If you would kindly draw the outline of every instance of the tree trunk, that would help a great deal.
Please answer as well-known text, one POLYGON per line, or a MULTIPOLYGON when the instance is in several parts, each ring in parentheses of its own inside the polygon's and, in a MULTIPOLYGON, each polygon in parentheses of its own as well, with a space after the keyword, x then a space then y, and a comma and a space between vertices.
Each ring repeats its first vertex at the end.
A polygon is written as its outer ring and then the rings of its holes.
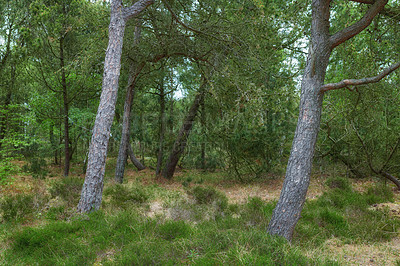
POLYGON ((5 98, 4 104, 2 107, 2 109, 0 115, 0 150, 2 146, 2 141, 5 137, 7 128, 7 120, 10 111, 9 110, 9 105, 11 104, 11 100, 12 96, 11 90, 9 90, 5 98))
POLYGON ((135 156, 132 148, 130 144, 128 142, 127 145, 127 150, 130 158, 135 167, 140 171, 146 169, 146 168, 135 156))
POLYGON ((188 114, 185 119, 174 144, 164 169, 162 173, 163 177, 170 180, 173 176, 178 162, 186 146, 187 140, 189 136, 191 130, 198 110, 201 102, 204 96, 205 92, 203 88, 206 85, 203 83, 198 94, 197 94, 188 114))
POLYGON ((69 113, 68 90, 67 86, 65 69, 64 54, 64 50, 63 45, 64 41, 64 37, 60 37, 60 63, 61 77, 61 81, 63 96, 63 107, 64 129, 64 175, 66 178, 69 174, 70 162, 70 152, 69 141, 70 143, 69 134, 69 113))
POLYGON ((319 91, 323 84, 331 50, 329 43, 329 1, 325 0, 314 0, 312 8, 312 29, 311 42, 305 71, 303 77, 301 87, 301 96, 299 118, 288 163, 285 179, 279 200, 269 224, 268 231, 271 235, 277 235, 282 236, 289 240, 292 238, 295 226, 298 222, 308 189, 315 146, 319 129, 322 106, 323 94, 319 91))
POLYGON ((164 84, 162 79, 160 87, 160 95, 159 93, 160 101, 160 112, 159 123, 160 127, 159 140, 159 147, 157 159, 156 176, 159 176, 161 171, 163 156, 164 146, 165 126, 165 97, 164 84))
MULTIPOLYGON (((131 124, 131 114, 132 104, 135 92, 135 88, 137 77, 143 68, 144 64, 137 66, 133 63, 131 63, 129 73, 129 77, 126 92, 123 117, 123 124, 120 144, 115 173, 115 181, 118 183, 122 183, 124 174, 125 166, 127 158, 127 148, 129 145, 129 139, 131 124)), ((134 42, 136 46, 140 41, 141 29, 139 24, 135 29, 134 42)))
POLYGON ((204 98, 203 96, 200 103, 201 109, 201 130, 202 134, 201 153, 201 168, 204 172, 206 169, 205 155, 206 143, 205 139, 206 140, 205 136, 206 132, 206 120, 205 105, 204 98))
POLYGON ((120 71, 124 32, 127 20, 137 15, 149 5, 153 3, 153 0, 141 0, 137 2, 129 8, 124 8, 121 0, 113 0, 111 3, 111 12, 109 30, 109 41, 104 64, 104 70, 102 92, 93 131, 91 143, 89 149, 87 168, 85 180, 81 194, 81 198, 76 210, 80 212, 89 212, 99 209, 102 202, 103 180, 105 169, 107 150, 117 97, 118 85, 120 71))
POLYGON ((329 33, 330 24, 329 20, 330 16, 330 4, 331 0, 312 0, 312 14, 311 37, 309 51, 306 66, 301 85, 301 96, 299 117, 286 172, 286 176, 278 203, 274 211, 268 227, 268 232, 272 235, 278 235, 284 237, 288 240, 292 238, 295 226, 299 220, 301 211, 304 204, 309 183, 315 146, 319 129, 322 108, 323 92, 321 88, 323 85, 327 67, 332 49, 356 35, 366 28, 385 5, 388 0, 377 0, 368 10, 362 19, 355 23, 331 36, 329 33))

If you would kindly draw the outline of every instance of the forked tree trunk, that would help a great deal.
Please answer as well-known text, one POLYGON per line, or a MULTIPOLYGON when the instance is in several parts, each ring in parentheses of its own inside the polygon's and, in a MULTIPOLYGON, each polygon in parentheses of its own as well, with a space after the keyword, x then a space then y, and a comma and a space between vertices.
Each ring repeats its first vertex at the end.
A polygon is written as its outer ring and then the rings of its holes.
POLYGON ((201 102, 205 94, 205 90, 204 89, 205 83, 203 83, 198 94, 197 94, 188 114, 185 119, 174 144, 171 152, 168 158, 164 170, 163 168, 162 176, 167 179, 171 179, 173 176, 178 162, 181 156, 185 149, 187 142, 189 136, 197 113, 201 102))
POLYGON ((120 74, 121 60, 124 33, 126 22, 131 18, 136 16, 148 6, 153 3, 153 0, 138 0, 135 4, 128 8, 124 8, 121 0, 111 0, 111 12, 109 30, 109 41, 104 64, 104 70, 102 92, 95 122, 89 151, 86 175, 81 194, 81 198, 76 210, 80 212, 89 212, 100 209, 102 198, 103 184, 103 180, 105 169, 106 159, 111 127, 115 112, 115 107, 117 98, 118 84, 120 74))
POLYGON ((300 214, 302 210, 309 184, 315 145, 319 129, 322 108, 323 92, 320 90, 323 85, 327 67, 332 49, 342 43, 356 35, 368 26, 372 20, 383 8, 388 0, 377 0, 370 8, 361 20, 339 32, 331 36, 329 33, 330 4, 331 0, 312 0, 312 24, 310 46, 306 66, 301 85, 301 92, 300 109, 298 122, 287 167, 285 179, 279 200, 268 227, 268 232, 272 235, 279 235, 290 241, 293 235, 295 226, 300 218, 300 214))

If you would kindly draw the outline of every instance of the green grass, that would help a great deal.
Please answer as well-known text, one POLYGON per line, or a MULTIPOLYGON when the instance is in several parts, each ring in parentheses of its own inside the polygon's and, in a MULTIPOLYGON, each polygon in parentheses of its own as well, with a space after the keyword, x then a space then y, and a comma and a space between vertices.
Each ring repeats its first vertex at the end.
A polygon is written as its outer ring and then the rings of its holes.
MULTIPOLYGON (((266 230, 276 202, 266 202, 257 197, 248 199, 245 204, 229 204, 225 195, 212 187, 202 185, 192 186, 184 192, 173 192, 157 185, 145 186, 138 182, 132 182, 120 185, 106 183, 104 191, 104 202, 102 210, 88 215, 73 214, 71 203, 75 203, 80 194, 74 192, 80 180, 67 179, 54 182, 50 185, 50 201, 61 197, 61 203, 47 208, 37 208, 25 213, 11 216, 0 225, 0 229, 3 252, 0 252, 0 264, 11 265, 83 265, 97 263, 105 265, 169 265, 182 264, 207 265, 340 265, 321 255, 311 258, 304 255, 304 250, 316 248, 332 237, 338 238, 345 243, 370 243, 389 240, 396 235, 400 226, 400 221, 384 211, 378 211, 368 208, 373 204, 393 200, 393 194, 385 187, 380 185, 362 193, 353 191, 350 184, 345 181, 332 180, 327 182, 327 191, 317 199, 306 202, 301 218, 296 228, 293 243, 288 245, 285 240, 268 236, 266 230), (161 216, 150 218, 145 216, 148 205, 155 200, 164 202, 165 208, 171 213, 178 210, 186 214, 167 217, 161 216), (28 217, 38 225, 22 226, 22 217, 28 217), (71 192, 73 196, 63 194, 65 190, 71 192), (40 211, 44 213, 40 218, 36 213, 40 211)), ((10 209, 18 209, 25 200, 15 197, 17 204, 10 209)))

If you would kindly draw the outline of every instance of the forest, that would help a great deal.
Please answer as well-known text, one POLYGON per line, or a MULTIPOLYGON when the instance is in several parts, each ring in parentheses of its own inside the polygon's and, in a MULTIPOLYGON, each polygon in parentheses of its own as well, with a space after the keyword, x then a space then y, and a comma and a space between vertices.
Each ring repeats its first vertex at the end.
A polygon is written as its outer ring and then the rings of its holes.
POLYGON ((400 265, 400 0, 218 0, 0 0, 0 265, 367 265, 400 265))

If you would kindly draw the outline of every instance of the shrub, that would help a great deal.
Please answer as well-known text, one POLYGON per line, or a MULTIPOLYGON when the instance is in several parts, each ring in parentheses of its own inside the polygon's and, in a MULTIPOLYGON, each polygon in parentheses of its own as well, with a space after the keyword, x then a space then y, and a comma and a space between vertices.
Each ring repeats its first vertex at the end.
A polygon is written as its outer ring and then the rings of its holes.
POLYGON ((111 198, 111 203, 114 205, 124 207, 129 203, 146 203, 150 196, 143 186, 139 185, 135 185, 131 187, 121 184, 116 184, 112 186, 105 189, 104 194, 106 196, 110 196, 111 198))
POLYGON ((348 179, 347 178, 339 177, 331 177, 333 178, 329 178, 326 180, 326 184, 329 188, 334 189, 347 190, 351 190, 351 185, 348 179))
POLYGON ((66 201, 70 205, 75 205, 78 203, 84 180, 78 177, 66 177, 51 184, 49 191, 52 197, 54 198, 58 196, 59 197, 66 201))
POLYGON ((18 220, 25 218, 29 214, 33 213, 34 204, 32 195, 24 194, 19 194, 15 196, 8 196, 3 199, 0 203, 0 208, 2 215, 3 220, 7 222, 9 221, 18 220))
POLYGON ((29 173, 33 176, 31 177, 43 179, 47 176, 48 172, 45 168, 46 167, 46 163, 45 159, 36 157, 29 157, 28 160, 29 162, 23 166, 23 171, 29 173))
POLYGON ((211 187, 196 186, 189 190, 187 194, 192 195, 197 204, 216 204, 216 205, 220 210, 224 210, 226 209, 228 205, 228 201, 226 196, 220 192, 215 189, 211 187))

